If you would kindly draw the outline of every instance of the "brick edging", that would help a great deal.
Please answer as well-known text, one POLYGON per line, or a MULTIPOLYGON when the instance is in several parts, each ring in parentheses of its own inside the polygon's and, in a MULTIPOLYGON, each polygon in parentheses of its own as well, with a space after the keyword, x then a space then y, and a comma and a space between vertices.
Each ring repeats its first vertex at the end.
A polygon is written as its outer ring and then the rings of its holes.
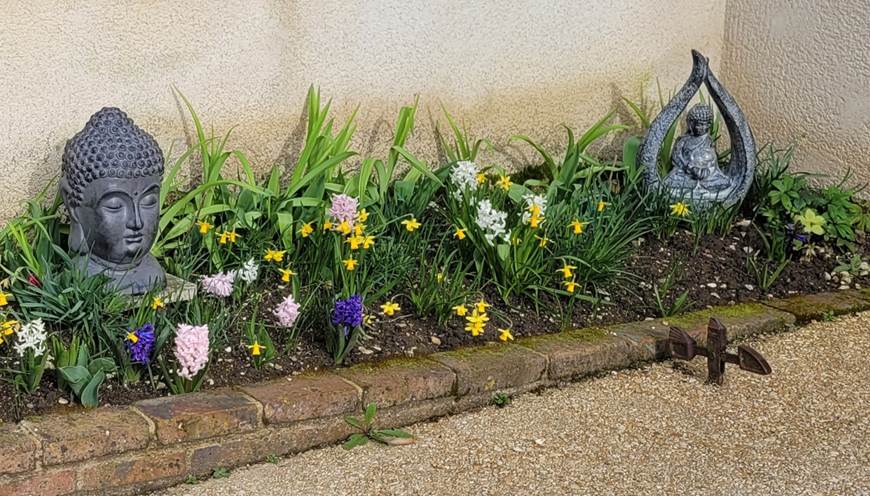
POLYGON ((870 309, 870 292, 860 289, 715 308, 674 317, 521 338, 512 343, 496 343, 435 353, 426 357, 391 359, 378 363, 286 377, 258 384, 140 401, 132 405, 33 417, 16 424, 0 425, 0 453, 4 453, 4 463, 0 465, 0 495, 122 494, 150 490, 175 484, 190 475, 205 475, 217 467, 234 467, 338 442, 353 432, 342 417, 360 412, 364 404, 375 402, 379 407, 378 423, 385 426, 397 427, 482 406, 490 402, 495 391, 513 394, 666 357, 665 342, 669 325, 678 325, 703 340, 707 319, 715 314, 728 328, 731 338, 776 331, 828 314, 842 314, 870 309))

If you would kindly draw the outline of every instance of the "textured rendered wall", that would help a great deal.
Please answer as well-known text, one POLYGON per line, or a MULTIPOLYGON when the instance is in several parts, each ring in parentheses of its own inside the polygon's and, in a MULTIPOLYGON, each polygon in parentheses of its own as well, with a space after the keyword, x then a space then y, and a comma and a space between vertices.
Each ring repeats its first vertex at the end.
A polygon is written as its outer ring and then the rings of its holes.
POLYGON ((525 146, 506 147, 507 137, 518 132, 562 142, 561 122, 581 129, 611 109, 622 95, 636 96, 643 80, 658 76, 665 90, 681 85, 690 69, 689 48, 699 48, 720 67, 726 1, 660 0, 615 0, 607 2, 579 2, 575 0, 480 1, 336 0, 322 2, 277 0, 220 0, 189 2, 165 0, 62 2, 43 0, 2 0, 0 10, 0 180, 8 207, 0 211, 0 221, 7 218, 21 201, 33 196, 58 174, 63 145, 97 109, 109 104, 125 109, 138 124, 155 135, 162 146, 184 146, 191 138, 191 127, 169 87, 176 85, 194 104, 203 120, 221 133, 238 124, 232 143, 250 153, 259 171, 292 158, 299 147, 303 98, 310 83, 321 85, 323 96, 332 96, 340 118, 359 105, 359 131, 353 145, 363 153, 382 153, 391 139, 391 130, 398 108, 420 95, 419 127, 408 148, 430 158, 436 155, 431 120, 440 118, 439 101, 480 134, 493 138, 500 149, 490 158, 514 167, 534 157, 525 146))
POLYGON ((850 167, 860 181, 870 181, 870 0, 729 0, 726 18, 724 73, 726 85, 745 109, 759 144, 772 141, 779 144, 798 143, 796 165, 802 169, 842 176, 850 167))

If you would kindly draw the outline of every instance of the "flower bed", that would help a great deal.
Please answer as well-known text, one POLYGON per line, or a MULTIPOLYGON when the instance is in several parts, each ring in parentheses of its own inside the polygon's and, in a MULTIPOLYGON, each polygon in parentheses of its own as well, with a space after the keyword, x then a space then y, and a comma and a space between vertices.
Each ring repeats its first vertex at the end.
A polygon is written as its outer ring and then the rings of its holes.
MULTIPOLYGON (((19 425, 0 426, 0 447, 6 456, 0 471, 0 493, 53 495, 99 492, 103 494, 138 492, 174 484, 193 476, 206 476, 218 467, 225 469, 340 441, 354 431, 340 416, 359 412, 365 403, 381 404, 380 425, 399 426, 474 408, 492 401, 493 393, 514 394, 661 357, 668 326, 659 320, 570 331, 433 354, 427 358, 399 359, 301 375, 233 389, 225 388, 193 394, 144 400, 127 407, 104 407, 93 410, 28 418, 19 425)), ((708 316, 717 316, 727 327, 731 338, 781 331, 812 316, 839 314, 870 309, 870 292, 864 290, 772 300, 768 305, 752 304, 713 308, 670 319, 703 342, 708 316), (795 315, 779 309, 788 307, 795 315)))
POLYGON ((571 134, 560 161, 527 137, 518 137, 540 151, 541 161, 513 174, 499 165, 474 162, 485 143, 456 128, 443 141, 444 165, 424 163, 406 149, 417 107, 403 107, 396 125, 394 145, 385 158, 366 157, 352 173, 341 168, 354 155, 348 148, 353 122, 334 129, 316 91, 308 100, 308 135, 294 167, 275 166, 265 178, 256 178, 243 152, 221 148, 226 140, 207 137, 191 108, 200 141, 171 163, 162 186, 159 234, 151 251, 169 273, 199 285, 199 295, 189 301, 169 303, 151 294, 135 305, 111 291, 100 277, 84 277, 65 254, 68 227, 58 203, 37 199, 1 232, 2 266, 8 275, 0 299, 5 324, 0 328, 2 371, 0 418, 13 421, 40 412, 69 409, 73 403, 121 405, 148 398, 244 384, 278 376, 399 356, 413 356, 493 341, 503 342, 569 329, 672 316, 712 305, 729 305, 866 285, 870 268, 864 260, 864 230, 870 219, 856 192, 841 185, 818 189, 787 169, 791 151, 764 150, 753 190, 741 206, 700 211, 690 203, 668 199, 645 189, 633 160, 638 140, 610 115, 576 138, 571 134), (595 143, 607 139, 626 151, 621 161, 593 157, 595 143), (193 155, 202 169, 198 184, 186 185, 177 174, 193 155))

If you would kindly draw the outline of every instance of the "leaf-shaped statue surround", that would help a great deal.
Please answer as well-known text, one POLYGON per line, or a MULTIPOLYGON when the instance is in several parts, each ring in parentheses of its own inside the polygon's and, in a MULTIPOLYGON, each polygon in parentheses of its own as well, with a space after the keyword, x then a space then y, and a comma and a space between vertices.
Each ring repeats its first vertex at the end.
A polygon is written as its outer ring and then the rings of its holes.
MULTIPOLYGON (((662 110, 652 123, 638 151, 638 160, 643 168, 646 182, 650 189, 660 189, 669 193, 672 198, 690 201, 698 208, 705 208, 717 203, 728 206, 738 203, 745 197, 752 183, 756 167, 756 152, 754 138, 744 115, 733 98, 721 84, 709 68, 708 59, 693 49, 693 67, 690 77, 681 89, 662 110), (683 112, 703 83, 706 86, 726 125, 731 141, 731 156, 729 164, 721 171, 715 161, 715 151, 706 131, 701 132, 704 123, 696 131, 690 128, 675 141, 671 158, 674 168, 666 178, 660 177, 657 164, 658 156, 664 140, 670 128, 683 112)), ((705 109, 700 108, 697 114, 707 116, 705 109)), ((689 116, 690 125, 693 112, 689 116)))

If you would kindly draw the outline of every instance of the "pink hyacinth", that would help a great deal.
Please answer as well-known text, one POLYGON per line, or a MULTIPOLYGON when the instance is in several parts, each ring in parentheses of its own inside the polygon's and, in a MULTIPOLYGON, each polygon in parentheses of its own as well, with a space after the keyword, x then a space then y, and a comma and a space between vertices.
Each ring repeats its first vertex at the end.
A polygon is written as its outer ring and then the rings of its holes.
POLYGON ((338 222, 347 221, 352 227, 357 215, 358 204, 358 200, 345 194, 340 194, 332 196, 332 205, 329 211, 329 215, 336 219, 338 222))
POLYGON ((209 349, 209 331, 207 325, 197 326, 193 326, 185 324, 179 324, 176 335, 175 342, 175 356, 179 363, 179 367, 178 375, 187 379, 192 379, 197 373, 201 371, 208 361, 209 349))
POLYGON ((211 276, 204 276, 201 282, 203 290, 208 293, 220 297, 227 297, 231 295, 233 290, 234 275, 231 273, 219 273, 211 276))
POLYGON ((286 297, 273 311, 273 313, 277 318, 281 326, 288 327, 292 327, 298 317, 300 304, 296 303, 292 294, 286 297))

